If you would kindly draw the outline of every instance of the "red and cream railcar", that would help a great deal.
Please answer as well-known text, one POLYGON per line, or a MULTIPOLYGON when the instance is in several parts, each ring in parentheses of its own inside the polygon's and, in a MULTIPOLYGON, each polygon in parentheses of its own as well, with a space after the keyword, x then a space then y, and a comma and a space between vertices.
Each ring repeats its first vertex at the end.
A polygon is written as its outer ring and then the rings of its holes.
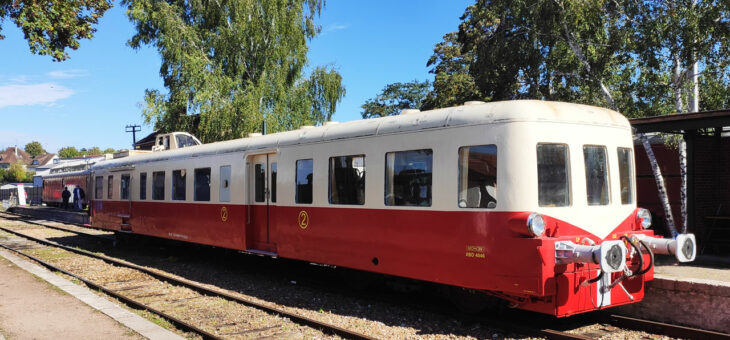
POLYGON ((520 308, 561 316, 642 300, 645 282, 653 278, 649 251, 671 252, 684 261, 694 258, 693 237, 687 234, 673 240, 656 239, 648 228, 650 216, 636 207, 632 136, 628 121, 619 113, 591 106, 541 101, 514 101, 490 103, 472 102, 463 106, 296 130, 100 162, 92 168, 92 224, 112 230, 175 239, 324 264, 334 265, 451 285, 502 297, 520 308))
MULTIPOLYGON (((81 170, 77 171, 51 174, 43 176, 43 186, 42 201, 48 205, 54 206, 58 206, 62 204, 62 194, 64 187, 68 187, 69 192, 73 192, 75 187, 80 187, 86 194, 87 190, 90 170, 81 170)), ((73 202, 73 197, 70 198, 69 204, 73 202)))

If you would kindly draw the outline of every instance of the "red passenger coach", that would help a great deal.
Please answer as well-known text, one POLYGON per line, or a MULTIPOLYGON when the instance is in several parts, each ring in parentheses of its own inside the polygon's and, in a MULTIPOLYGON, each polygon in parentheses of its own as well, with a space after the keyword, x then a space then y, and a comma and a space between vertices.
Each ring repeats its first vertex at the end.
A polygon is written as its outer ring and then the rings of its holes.
POLYGON ((54 206, 58 206, 62 204, 62 193, 65 187, 67 187, 71 193, 75 187, 79 187, 87 193, 87 183, 90 171, 88 170, 64 173, 51 174, 43 177, 43 188, 42 201, 48 205, 54 206))
POLYGON ((653 253, 673 254, 681 261, 692 261, 695 255, 694 235, 687 234, 671 239, 656 238, 650 229, 651 215, 636 206, 634 158, 630 125, 622 115, 611 110, 575 104, 538 101, 511 101, 491 103, 469 102, 463 106, 339 124, 328 123, 323 126, 159 152, 99 162, 91 168, 92 224, 105 229, 192 242, 433 282, 505 299, 515 307, 554 315, 563 316, 640 301, 644 294, 644 284, 653 278, 653 253))

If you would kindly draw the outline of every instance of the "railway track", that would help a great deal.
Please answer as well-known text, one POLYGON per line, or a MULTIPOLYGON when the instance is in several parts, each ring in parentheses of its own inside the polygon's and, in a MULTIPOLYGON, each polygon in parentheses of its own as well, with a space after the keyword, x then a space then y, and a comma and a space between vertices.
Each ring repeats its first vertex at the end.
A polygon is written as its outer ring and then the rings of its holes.
POLYGON ((57 271, 77 279, 93 289, 97 289, 136 309, 147 310, 164 318, 183 330, 197 334, 204 339, 243 338, 260 337, 279 338, 296 337, 300 327, 292 327, 291 323, 312 328, 323 333, 349 339, 373 339, 372 337, 298 315, 195 283, 129 263, 86 251, 65 246, 51 241, 38 238, 1 226, 1 230, 17 237, 0 243, 0 246, 33 260, 53 271, 57 271), (108 271, 117 274, 105 275, 103 280, 94 280, 78 274, 72 269, 62 268, 40 258, 29 254, 25 250, 45 251, 51 248, 59 249, 102 261, 107 264, 89 276, 98 276, 100 272, 108 271), (245 310, 250 320, 253 308, 260 311, 254 318, 265 320, 263 325, 259 322, 255 323, 245 320, 229 320, 230 316, 222 309, 216 310, 225 298, 225 304, 232 302, 241 306, 229 306, 225 310, 245 310), (203 326, 185 319, 185 313, 175 313, 181 310, 196 310, 208 316, 203 326), (183 291, 177 287, 185 287, 183 291), (213 330, 211 325, 216 325, 213 330))
MULTIPOLYGON (((92 282, 50 264, 45 265, 53 270, 61 271, 82 281, 90 286, 103 291, 136 308, 154 311, 180 328, 198 334, 203 338, 224 338, 247 337, 256 332, 275 332, 277 327, 282 328, 281 324, 245 329, 245 325, 228 322, 222 324, 223 328, 210 329, 194 325, 186 325, 186 321, 174 315, 167 315, 159 305, 173 304, 184 307, 186 302, 201 302, 205 298, 222 298, 275 315, 293 320, 300 325, 306 325, 343 338, 369 339, 369 336, 336 327, 331 330, 325 329, 330 326, 319 321, 301 317, 285 311, 254 302, 229 293, 208 288, 200 284, 172 276, 108 257, 61 245, 50 241, 37 238, 29 238, 35 242, 96 258, 107 263, 134 269, 159 281, 181 286, 196 292, 198 295, 170 298, 159 292, 166 290, 146 281, 121 280, 98 283, 92 282), (152 299, 152 303, 136 301, 152 299)), ((562 328, 555 329, 550 327, 536 328, 512 323, 508 320, 487 320, 483 318, 477 322, 498 324, 500 329, 506 329, 514 333, 551 339, 596 339, 609 337, 616 332, 628 329, 647 332, 652 334, 693 339, 730 339, 730 335, 713 332, 606 314, 601 317, 602 325, 584 330, 577 329, 569 330, 562 328)), ((40 220, 27 221, 20 215, 15 214, 11 219, 63 231, 111 241, 108 233, 94 234, 54 224, 44 223, 40 220)), ((15 231, 5 228, 0 228, 19 237, 31 237, 15 231)), ((0 213, 0 217, 8 218, 6 213, 0 213)), ((274 338, 281 337, 286 334, 280 334, 274 338)), ((43 263, 41 259, 36 259, 39 263, 43 263)))

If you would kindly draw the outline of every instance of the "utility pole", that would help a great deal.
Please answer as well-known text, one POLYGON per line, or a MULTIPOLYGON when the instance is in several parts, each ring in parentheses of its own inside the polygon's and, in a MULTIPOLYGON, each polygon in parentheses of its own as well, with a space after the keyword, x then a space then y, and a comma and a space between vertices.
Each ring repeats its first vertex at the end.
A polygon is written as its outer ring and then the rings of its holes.
POLYGON ((127 125, 125 131, 128 132, 132 132, 133 134, 133 140, 132 149, 135 149, 136 139, 136 132, 142 131, 141 130, 141 126, 137 125, 127 125))

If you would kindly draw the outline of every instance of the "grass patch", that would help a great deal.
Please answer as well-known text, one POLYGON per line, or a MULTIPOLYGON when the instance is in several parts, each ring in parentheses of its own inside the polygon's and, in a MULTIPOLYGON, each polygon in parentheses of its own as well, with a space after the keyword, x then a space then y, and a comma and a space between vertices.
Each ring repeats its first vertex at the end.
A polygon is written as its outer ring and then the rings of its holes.
POLYGON ((71 254, 65 251, 55 248, 50 247, 48 248, 43 248, 35 249, 32 251, 36 257, 42 258, 42 259, 51 261, 66 258, 71 256, 71 254))

